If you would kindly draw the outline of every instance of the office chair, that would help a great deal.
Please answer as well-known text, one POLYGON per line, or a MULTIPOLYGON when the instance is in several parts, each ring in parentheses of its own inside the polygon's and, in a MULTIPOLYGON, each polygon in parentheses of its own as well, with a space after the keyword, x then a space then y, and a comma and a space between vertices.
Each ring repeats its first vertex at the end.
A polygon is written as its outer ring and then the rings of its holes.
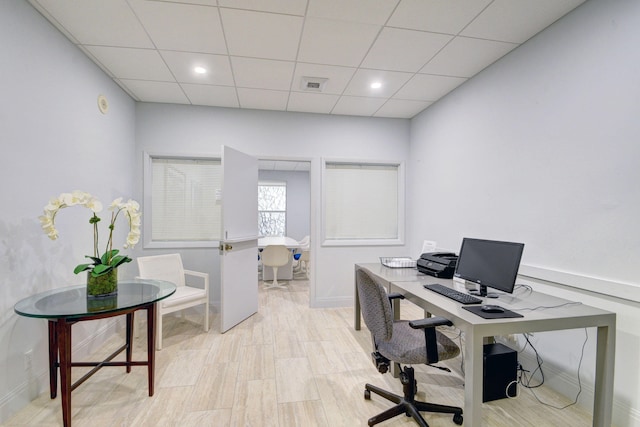
POLYGON ((433 317, 414 321, 394 320, 391 302, 392 298, 404 298, 399 294, 387 294, 383 286, 372 278, 366 271, 361 269, 356 271, 356 285, 364 322, 371 333, 374 346, 373 359, 380 373, 386 373, 391 362, 400 364, 401 371, 399 375, 403 388, 404 396, 400 396, 370 384, 365 385, 364 397, 369 401, 372 392, 397 404, 368 420, 368 425, 372 426, 401 414, 412 417, 421 427, 429 427, 419 411, 424 411, 453 414, 453 422, 461 426, 463 419, 461 407, 456 407, 416 401, 417 383, 415 379, 414 368, 406 365, 403 369, 402 364, 425 364, 429 365, 457 356, 460 350, 455 343, 435 329, 436 326, 453 324, 448 320, 440 317, 433 317))
POLYGON ((204 331, 207 332, 209 328, 209 274, 184 269, 180 253, 162 255, 138 257, 139 278, 169 281, 176 285, 176 292, 170 296, 158 302, 156 310, 156 350, 162 350, 162 315, 199 305, 204 303, 204 331), (186 281, 187 276, 198 277, 204 284, 203 288, 189 286, 186 281))

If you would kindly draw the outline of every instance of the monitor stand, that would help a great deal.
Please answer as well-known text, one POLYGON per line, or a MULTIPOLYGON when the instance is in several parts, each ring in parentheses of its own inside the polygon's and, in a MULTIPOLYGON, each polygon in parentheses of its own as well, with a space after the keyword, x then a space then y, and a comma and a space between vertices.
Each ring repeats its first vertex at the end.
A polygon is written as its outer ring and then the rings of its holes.
POLYGON ((488 293, 487 291, 487 287, 484 285, 480 285, 480 286, 479 290, 475 290, 469 291, 469 294, 482 297, 491 298, 498 298, 500 294, 494 293, 488 293))

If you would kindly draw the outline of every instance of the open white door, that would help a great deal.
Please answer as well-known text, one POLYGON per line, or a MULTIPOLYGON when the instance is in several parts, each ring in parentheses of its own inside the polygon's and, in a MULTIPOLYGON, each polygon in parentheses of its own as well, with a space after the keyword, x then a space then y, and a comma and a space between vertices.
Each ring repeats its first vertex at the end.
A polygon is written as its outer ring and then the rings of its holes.
POLYGON ((258 311, 258 274, 257 267, 258 253, 257 249, 258 227, 258 168, 257 159, 223 145, 222 150, 222 167, 223 171, 222 190, 222 238, 220 246, 221 296, 221 333, 225 332, 252 315, 258 311))

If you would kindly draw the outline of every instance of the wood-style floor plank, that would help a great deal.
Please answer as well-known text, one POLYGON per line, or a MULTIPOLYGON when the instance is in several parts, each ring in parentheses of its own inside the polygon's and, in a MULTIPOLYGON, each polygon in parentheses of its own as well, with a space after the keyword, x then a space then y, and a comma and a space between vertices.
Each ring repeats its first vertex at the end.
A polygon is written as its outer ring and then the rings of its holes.
MULTIPOLYGON (((218 317, 212 315, 212 325, 208 333, 203 332, 201 322, 202 314, 195 309, 187 310, 185 316, 165 316, 163 350, 157 352, 156 391, 152 398, 147 395, 146 367, 134 368, 129 375, 116 368, 105 368, 72 393, 72 422, 75 427, 130 426, 234 426, 242 427, 366 426, 368 418, 388 408, 390 403, 375 395, 369 400, 363 399, 364 384, 368 382, 401 394, 401 383, 389 374, 379 374, 370 360, 371 342, 368 330, 354 331, 353 326, 353 308, 311 309, 308 302, 308 281, 289 281, 289 289, 265 289, 259 284, 259 312, 224 334, 219 334, 218 317)), ((591 424, 590 411, 577 406, 557 410, 541 404, 522 386, 518 398, 495 401, 483 405, 483 425, 495 427, 544 426, 582 427, 591 424)), ((445 362, 452 374, 424 366, 415 366, 419 390, 418 399, 462 406, 464 390, 461 358, 445 362)), ((9 426, 62 426, 60 399, 51 400, 46 391, 3 424, 9 426)), ((566 405, 570 400, 542 386, 535 391, 541 398, 558 406, 566 405)), ((424 414, 431 427, 454 427, 451 417, 446 415, 424 414)), ((114 337, 95 352, 95 356, 109 353, 120 345, 122 337, 114 337)), ((403 300, 403 318, 420 318, 422 310, 403 300)), ((143 360, 146 338, 143 332, 134 342, 135 357, 143 360)), ((410 418, 398 417, 379 425, 384 426, 416 426, 410 418)), ((458 340, 456 330, 448 330, 448 334, 458 340)), ((74 379, 82 374, 82 370, 74 368, 74 379)))

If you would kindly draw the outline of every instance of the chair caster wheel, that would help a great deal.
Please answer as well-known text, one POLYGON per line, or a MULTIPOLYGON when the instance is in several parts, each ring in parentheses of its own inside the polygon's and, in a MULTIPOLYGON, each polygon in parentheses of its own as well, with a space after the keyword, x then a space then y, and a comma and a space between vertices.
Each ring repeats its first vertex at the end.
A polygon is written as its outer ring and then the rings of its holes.
POLYGON ((364 393, 364 397, 366 400, 370 400, 371 398, 371 392, 367 389, 365 389, 364 393))
POLYGON ((453 422, 457 425, 462 425, 463 423, 463 418, 462 414, 455 414, 453 417, 453 422))

